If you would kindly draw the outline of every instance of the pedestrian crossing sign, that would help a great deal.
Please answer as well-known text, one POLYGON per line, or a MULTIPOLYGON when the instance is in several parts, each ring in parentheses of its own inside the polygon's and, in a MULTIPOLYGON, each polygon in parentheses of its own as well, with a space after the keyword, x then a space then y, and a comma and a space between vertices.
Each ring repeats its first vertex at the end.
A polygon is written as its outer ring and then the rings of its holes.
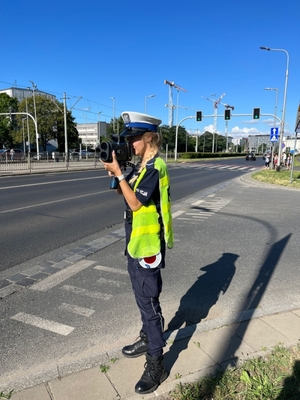
POLYGON ((271 128, 270 135, 270 141, 273 142, 277 142, 278 140, 278 127, 274 127, 276 128, 271 128))

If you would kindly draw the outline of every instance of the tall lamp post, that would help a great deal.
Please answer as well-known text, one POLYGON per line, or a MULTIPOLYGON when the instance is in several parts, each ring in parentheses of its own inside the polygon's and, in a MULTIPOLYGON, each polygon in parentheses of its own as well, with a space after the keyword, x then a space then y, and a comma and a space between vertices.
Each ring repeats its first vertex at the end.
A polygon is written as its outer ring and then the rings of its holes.
POLYGON ((115 98, 113 97, 111 97, 113 104, 113 131, 115 134, 115 98))
MULTIPOLYGON (((276 118, 277 114, 278 96, 278 88, 264 88, 264 90, 274 90, 276 94, 275 102, 274 119, 274 128, 276 128, 276 122, 277 124, 276 118)), ((273 169, 273 159, 274 147, 274 143, 272 143, 271 148, 271 169, 273 169)))
POLYGON ((100 130, 100 113, 101 115, 102 111, 100 111, 96 114, 98 114, 98 118, 97 127, 98 127, 97 132, 97 137, 98 135, 97 139, 99 143, 96 144, 100 144, 101 140, 100 133, 101 135, 100 130))
POLYGON ((280 131, 279 144, 278 155, 279 165, 277 166, 277 170, 280 171, 281 155, 282 150, 282 146, 284 130, 285 120, 286 104, 287 88, 288 84, 289 64, 289 53, 284 49, 275 49, 267 47, 261 46, 260 49, 270 51, 278 51, 283 52, 285 53, 287 58, 286 67, 285 80, 284 93, 283 106, 281 122, 281 127, 280 131))
MULTIPOLYGON (((34 110, 36 124, 37 126, 37 119, 36 108, 35 95, 35 91, 37 88, 37 86, 33 81, 29 80, 30 83, 31 81, 32 87, 33 96, 34 110)), ((38 133, 36 133, 36 139, 37 155, 37 160, 39 160, 39 148, 38 137, 38 133)))
POLYGON ((148 98, 152 98, 156 96, 155 94, 150 94, 152 95, 145 96, 145 105, 144 109, 145 115, 147 112, 147 100, 148 98))

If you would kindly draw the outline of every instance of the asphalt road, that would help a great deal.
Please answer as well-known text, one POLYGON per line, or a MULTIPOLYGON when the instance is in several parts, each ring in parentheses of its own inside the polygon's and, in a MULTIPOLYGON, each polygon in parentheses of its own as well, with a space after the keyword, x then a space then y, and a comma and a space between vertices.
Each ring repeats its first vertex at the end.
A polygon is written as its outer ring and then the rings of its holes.
MULTIPOLYGON (((116 196, 115 192, 109 189, 109 179, 105 171, 82 171, 80 172, 56 173, 50 174, 6 177, 0 179, 0 220, 1 228, 0 232, 1 256, 0 272, 61 247, 77 242, 91 235, 99 233, 122 222, 123 210, 123 201, 121 196, 116 196)), ((260 162, 248 162, 243 159, 234 159, 181 165, 177 167, 170 165, 171 189, 172 200, 176 201, 195 192, 235 177, 247 172, 249 168, 260 166, 260 162)))
MULTIPOLYGON (((296 216, 300 213, 299 191, 272 187, 253 186, 236 178, 213 184, 174 201, 174 215, 175 247, 167 253, 167 266, 163 273, 164 286, 161 299, 166 326, 173 330, 187 325, 193 326, 207 320, 220 321, 220 326, 225 323, 223 318, 245 311, 250 312, 258 308, 268 311, 298 301, 300 288, 299 251, 299 230, 296 216)), ((134 340, 140 328, 140 322, 126 270, 126 261, 124 257, 124 240, 121 239, 106 247, 33 285, 1 300, 0 319, 1 348, 0 353, 0 386, 10 382, 15 389, 36 383, 41 379, 48 379, 58 372, 63 375, 72 370, 80 369, 101 361, 101 355, 108 353, 113 358, 115 350, 134 340)), ((199 165, 188 165, 179 169, 171 168, 171 176, 176 187, 177 174, 183 179, 201 169, 199 165)), ((117 225, 98 234, 104 237, 122 226, 117 225)))

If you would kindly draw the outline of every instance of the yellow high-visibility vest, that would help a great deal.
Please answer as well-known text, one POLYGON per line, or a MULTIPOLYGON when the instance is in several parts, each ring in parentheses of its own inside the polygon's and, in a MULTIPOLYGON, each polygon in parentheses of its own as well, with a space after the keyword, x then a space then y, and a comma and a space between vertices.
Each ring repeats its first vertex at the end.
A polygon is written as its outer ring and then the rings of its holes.
MULTIPOLYGON (((128 246, 128 253, 133 258, 142 258, 152 256, 158 254, 161 250, 161 231, 160 216, 152 199, 147 206, 142 205, 140 209, 136 211, 133 211, 132 230, 128 246)), ((158 170, 159 174, 160 208, 162 225, 163 225, 164 238, 168 248, 172 248, 174 243, 174 237, 172 225, 172 220, 170 194, 170 185, 168 172, 165 162, 158 156, 154 161, 154 168, 158 170)), ((146 166, 141 172, 133 188, 134 192, 146 172, 146 166)))

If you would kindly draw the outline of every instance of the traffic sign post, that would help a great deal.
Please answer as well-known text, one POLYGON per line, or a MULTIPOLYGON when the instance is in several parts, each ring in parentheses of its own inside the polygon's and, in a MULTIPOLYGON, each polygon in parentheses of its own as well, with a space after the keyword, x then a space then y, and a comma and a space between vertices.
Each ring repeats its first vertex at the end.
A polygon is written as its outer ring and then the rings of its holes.
POLYGON ((270 135, 270 140, 273 144, 273 142, 278 142, 278 127, 273 127, 275 128, 271 128, 270 135))
POLYGON ((294 151, 292 157, 292 165, 290 179, 290 183, 292 183, 293 175, 294 163, 296 151, 297 141, 297 133, 300 133, 300 104, 299 104, 296 117, 295 134, 294 147, 294 151))

